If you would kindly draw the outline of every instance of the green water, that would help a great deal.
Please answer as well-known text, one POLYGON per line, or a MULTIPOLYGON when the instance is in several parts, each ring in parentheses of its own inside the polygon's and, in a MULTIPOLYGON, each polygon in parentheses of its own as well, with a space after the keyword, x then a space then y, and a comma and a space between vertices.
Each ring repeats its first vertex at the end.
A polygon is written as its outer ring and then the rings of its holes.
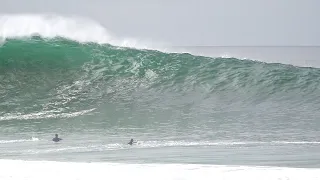
POLYGON ((212 58, 188 54, 166 53, 157 51, 122 48, 109 45, 83 44, 61 38, 47 39, 34 37, 26 39, 10 39, 0 47, 0 158, 78 161, 164 162, 223 164, 244 164, 318 167, 320 163, 319 155, 320 105, 320 70, 316 68, 305 68, 281 64, 275 64, 232 58, 212 58), (56 132, 64 139, 61 143, 53 144, 51 140, 56 132), (125 145, 133 137, 139 143, 134 146, 125 145))

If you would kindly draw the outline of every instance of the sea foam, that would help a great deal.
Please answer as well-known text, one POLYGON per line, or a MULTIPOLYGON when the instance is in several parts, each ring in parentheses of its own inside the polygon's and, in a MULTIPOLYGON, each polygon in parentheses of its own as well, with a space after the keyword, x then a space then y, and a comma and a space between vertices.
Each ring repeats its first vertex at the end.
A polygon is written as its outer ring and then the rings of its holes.
POLYGON ((0 167, 1 171, 0 176, 0 180, 44 180, 92 180, 121 179, 158 180, 213 180, 236 180, 240 179, 251 180, 318 180, 320 177, 320 169, 285 168, 279 167, 259 167, 237 166, 210 165, 190 164, 130 164, 108 163, 82 163, 60 162, 38 161, 3 160, 0 160, 0 167))
POLYGON ((134 48, 143 49, 155 49, 161 46, 159 42, 157 47, 150 41, 143 40, 129 37, 123 38, 118 37, 114 34, 109 31, 101 24, 91 19, 83 17, 73 16, 63 16, 52 14, 18 14, 16 15, 0 15, 0 42, 12 38, 27 38, 35 35, 40 36, 44 38, 53 38, 60 37, 79 42, 80 43, 88 43, 109 44, 117 46, 134 48))

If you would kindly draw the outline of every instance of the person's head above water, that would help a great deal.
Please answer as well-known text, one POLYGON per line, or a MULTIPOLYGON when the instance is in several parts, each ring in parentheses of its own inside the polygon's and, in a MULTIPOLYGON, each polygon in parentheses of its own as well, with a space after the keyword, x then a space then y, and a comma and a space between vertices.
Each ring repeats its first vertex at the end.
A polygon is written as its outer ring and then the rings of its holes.
POLYGON ((58 138, 58 134, 55 134, 55 137, 58 138))

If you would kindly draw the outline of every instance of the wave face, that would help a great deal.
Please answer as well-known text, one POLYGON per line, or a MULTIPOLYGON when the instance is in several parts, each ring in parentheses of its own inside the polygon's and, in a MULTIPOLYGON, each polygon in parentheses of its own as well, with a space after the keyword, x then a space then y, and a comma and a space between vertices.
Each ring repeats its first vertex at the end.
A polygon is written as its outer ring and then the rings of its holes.
POLYGON ((34 36, 26 39, 9 39, 0 47, 1 109, 1 119, 20 118, 26 119, 46 116, 48 111, 54 114, 93 110, 108 106, 113 103, 124 104, 143 104, 147 107, 165 105, 161 108, 169 106, 189 106, 189 110, 206 102, 210 103, 210 109, 233 106, 246 106, 251 105, 255 106, 269 102, 284 103, 288 106, 296 106, 300 104, 311 104, 319 108, 320 97, 319 99, 320 70, 311 68, 301 68, 287 65, 275 64, 269 64, 232 58, 213 58, 194 56, 189 54, 163 53, 158 51, 133 49, 92 43, 83 44, 63 38, 44 39, 40 37, 34 36), (8 116, 14 113, 26 114, 19 116, 8 116))
POLYGON ((306 166, 319 166, 317 159, 308 161, 299 155, 303 148, 307 149, 309 158, 319 157, 317 153, 320 125, 318 119, 320 115, 320 68, 306 68, 276 63, 269 63, 233 58, 196 56, 188 53, 167 53, 156 50, 121 46, 120 41, 108 38, 103 30, 90 36, 84 28, 73 33, 66 32, 72 20, 50 20, 39 17, 26 18, 26 24, 22 24, 23 28, 12 32, 15 22, 20 22, 22 17, 11 18, 0 18, 2 42, 0 49, 0 132, 0 146, 6 150, 0 153, 1 158, 13 157, 20 159, 86 161, 112 161, 184 163, 279 165, 306 166), (49 141, 54 133, 62 134, 64 142, 61 146, 55 146, 49 141), (133 149, 122 144, 132 137, 142 142, 133 149), (260 150, 269 150, 269 154, 260 150), (50 28, 45 28, 45 22, 50 28))

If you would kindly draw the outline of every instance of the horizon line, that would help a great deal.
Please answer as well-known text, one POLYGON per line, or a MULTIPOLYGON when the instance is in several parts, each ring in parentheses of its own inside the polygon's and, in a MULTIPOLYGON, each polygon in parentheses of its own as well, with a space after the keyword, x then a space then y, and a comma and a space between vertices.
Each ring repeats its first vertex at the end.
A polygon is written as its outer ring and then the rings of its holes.
POLYGON ((320 47, 320 45, 174 45, 171 47, 320 47))

